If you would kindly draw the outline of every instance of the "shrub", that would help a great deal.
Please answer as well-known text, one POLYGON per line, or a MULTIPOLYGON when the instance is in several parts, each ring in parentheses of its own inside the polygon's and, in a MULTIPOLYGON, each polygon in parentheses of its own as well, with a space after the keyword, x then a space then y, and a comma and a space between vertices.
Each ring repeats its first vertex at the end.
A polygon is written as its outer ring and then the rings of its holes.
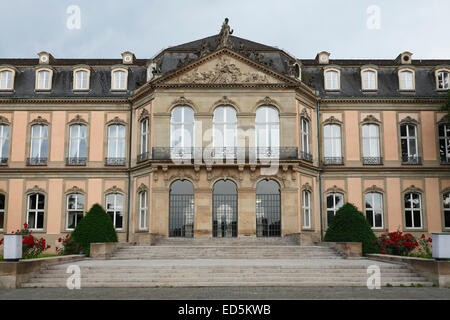
POLYGON ((78 254, 83 250, 82 246, 74 242, 74 240, 70 237, 69 239, 69 234, 66 234, 65 238, 59 238, 57 242, 61 243, 61 247, 56 247, 56 252, 60 255, 65 255, 78 254))
POLYGON ((374 253, 378 253, 379 251, 376 244, 377 239, 365 217, 354 205, 347 203, 337 211, 335 216, 330 219, 329 225, 323 241, 332 242, 362 242, 362 254, 374 253))
POLYGON ((68 242, 74 243, 80 246, 88 256, 90 253, 90 244, 100 242, 118 242, 117 234, 114 228, 111 218, 99 204, 94 204, 84 217, 80 221, 68 240, 68 242))

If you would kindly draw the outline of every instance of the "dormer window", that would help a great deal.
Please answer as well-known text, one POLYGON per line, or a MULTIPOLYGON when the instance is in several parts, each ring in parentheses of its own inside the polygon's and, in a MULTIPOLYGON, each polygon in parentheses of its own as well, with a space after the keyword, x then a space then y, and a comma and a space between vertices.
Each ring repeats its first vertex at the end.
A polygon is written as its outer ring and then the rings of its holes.
POLYGON ((127 82, 128 72, 124 69, 117 69, 112 71, 112 90, 121 91, 123 91, 127 90, 127 82))
POLYGON ((366 69, 361 71, 362 86, 362 90, 365 91, 374 91, 378 89, 377 76, 377 71, 374 69, 366 69))
POLYGON ((325 90, 340 90, 340 71, 337 69, 331 69, 329 70, 325 70, 325 90))
POLYGON ((6 69, 0 71, 0 90, 5 91, 13 90, 13 82, 14 72, 10 70, 6 69))
POLYGON ((403 71, 399 71, 398 76, 399 74, 399 86, 400 90, 412 91, 415 90, 414 75, 414 71, 412 70, 401 70, 403 71))
POLYGON ((74 72, 74 83, 73 90, 76 91, 85 91, 89 90, 89 86, 90 70, 86 69, 75 69, 74 72))
POLYGON ((40 69, 36 71, 36 90, 48 91, 51 90, 52 78, 53 71, 50 69, 40 69))
POLYGON ((436 72, 436 76, 437 90, 448 90, 450 87, 449 85, 450 71, 445 69, 443 70, 437 70, 436 72))

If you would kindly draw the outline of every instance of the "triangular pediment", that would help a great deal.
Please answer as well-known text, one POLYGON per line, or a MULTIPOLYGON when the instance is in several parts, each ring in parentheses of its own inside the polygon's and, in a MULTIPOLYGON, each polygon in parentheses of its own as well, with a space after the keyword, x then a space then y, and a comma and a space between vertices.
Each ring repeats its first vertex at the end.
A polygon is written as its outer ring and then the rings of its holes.
POLYGON ((180 68, 168 75, 162 77, 155 81, 158 85, 174 85, 178 86, 183 85, 233 85, 237 84, 246 85, 283 85, 295 83, 295 80, 289 78, 232 51, 227 49, 222 49, 198 60, 184 67, 180 68))

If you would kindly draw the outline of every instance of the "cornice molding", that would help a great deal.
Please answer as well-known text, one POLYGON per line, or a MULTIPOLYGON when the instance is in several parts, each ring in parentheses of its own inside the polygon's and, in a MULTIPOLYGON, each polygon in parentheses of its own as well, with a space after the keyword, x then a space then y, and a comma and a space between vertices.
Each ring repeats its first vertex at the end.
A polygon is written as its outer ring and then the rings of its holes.
POLYGON ((381 123, 382 122, 377 119, 377 118, 370 114, 371 115, 366 116, 361 122, 361 124, 375 124, 380 125, 381 123))
POLYGON ((47 126, 51 124, 45 119, 40 116, 38 116, 38 117, 34 119, 29 123, 31 126, 34 125, 47 125, 47 126))
POLYGON ((76 186, 73 186, 73 187, 67 190, 66 191, 65 193, 66 195, 71 194, 83 194, 85 193, 84 190, 76 186))
POLYGON ((170 109, 173 109, 174 107, 181 106, 188 106, 194 109, 194 111, 197 110, 195 105, 192 100, 187 99, 183 96, 181 96, 181 97, 175 100, 171 103, 171 105, 170 109))
POLYGON ((303 184, 301 188, 303 192, 304 191, 307 191, 311 193, 312 193, 313 190, 310 184, 308 182, 304 184, 303 184))
POLYGON ((332 193, 340 193, 344 195, 345 195, 345 191, 341 188, 340 188, 335 185, 333 187, 329 188, 325 191, 325 194, 332 193))
POLYGON ((364 190, 364 193, 379 193, 384 194, 384 190, 375 185, 373 185, 369 187, 364 190))
POLYGON ((5 117, 4 116, 0 116, 0 125, 10 125, 10 121, 5 117))
POLYGON ((44 189, 41 188, 37 185, 36 185, 32 188, 27 189, 26 194, 43 193, 45 194, 46 193, 44 189))
POLYGON ((80 124, 87 125, 88 123, 87 121, 83 119, 81 115, 77 114, 75 117, 68 122, 68 125, 80 124))
POLYGON ((330 117, 326 119, 326 120, 321 123, 324 125, 331 124, 335 124, 342 125, 343 123, 342 121, 338 119, 333 116, 330 117))
POLYGON ((121 119, 117 116, 116 115, 113 119, 109 120, 106 124, 108 125, 112 125, 114 124, 118 125, 122 125, 126 126, 127 125, 126 121, 125 121, 121 119))
POLYGON ((146 110, 148 109, 143 108, 139 116, 138 121, 140 122, 145 119, 150 117, 148 116, 150 115, 148 111, 146 110))
POLYGON ((399 122, 400 125, 407 124, 412 124, 417 125, 421 123, 418 120, 414 119, 409 116, 408 116, 404 118, 399 122))
POLYGON ((402 192, 406 194, 407 193, 423 193, 423 190, 419 188, 414 185, 411 185, 411 186, 407 188, 402 192))
POLYGON ((114 186, 110 188, 105 191, 105 194, 112 194, 119 193, 124 194, 124 191, 120 188, 115 185, 114 186))
POLYGON ((141 183, 137 189, 138 190, 136 190, 138 194, 145 191, 147 191, 150 189, 143 183, 141 183))
POLYGON ((311 118, 308 112, 306 107, 304 107, 300 113, 299 115, 301 120, 301 118, 303 118, 308 119, 306 120, 311 121, 311 118))

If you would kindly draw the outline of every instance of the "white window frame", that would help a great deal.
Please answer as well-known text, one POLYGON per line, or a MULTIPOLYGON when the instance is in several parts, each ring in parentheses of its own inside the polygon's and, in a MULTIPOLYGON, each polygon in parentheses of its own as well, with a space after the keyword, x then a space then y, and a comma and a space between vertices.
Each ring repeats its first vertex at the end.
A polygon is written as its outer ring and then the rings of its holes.
POLYGON ((10 126, 6 124, 0 124, 0 159, 8 159, 9 157, 9 142, 10 126), (6 154, 3 154, 3 150, 6 143, 7 147, 6 154), (7 128, 8 128, 8 130, 4 130, 7 128))
POLYGON ((90 70, 85 68, 78 68, 74 70, 73 83, 73 90, 76 91, 86 91, 90 90, 90 70), (81 80, 79 76, 79 75, 83 75, 81 74, 85 74, 85 77, 81 77, 81 80))
POLYGON ((38 124, 36 124, 31 126, 30 153, 30 158, 34 159, 38 158, 39 159, 47 158, 48 150, 48 133, 49 133, 48 129, 48 125, 38 124), (33 150, 34 152, 33 146, 33 142, 34 140, 38 140, 38 156, 36 157, 33 156, 33 150), (39 127, 39 134, 37 137, 33 136, 33 128, 35 127, 39 127), (45 142, 46 146, 46 151, 47 153, 45 155, 41 154, 42 148, 42 146, 45 142), (47 135, 45 138, 43 135, 43 128, 47 126, 47 135))
POLYGON ((45 195, 41 193, 31 193, 33 194, 28 194, 27 199, 27 217, 26 222, 27 220, 28 228, 31 230, 43 230, 45 225, 45 195), (37 228, 38 217, 39 213, 43 215, 43 220, 42 218, 43 223, 42 228, 37 228), (39 210, 38 205, 39 201, 39 197, 44 197, 44 208, 39 210), (34 226, 31 225, 29 219, 30 213, 35 213, 35 222, 34 226), (31 196, 36 196, 36 207, 34 208, 30 208, 31 200, 31 196))
POLYGON ((0 71, 0 91, 10 91, 14 90, 14 85, 15 71, 11 69, 7 68, 1 68, 0 71))
POLYGON ((445 192, 442 194, 443 210, 443 223, 444 229, 450 229, 450 225, 449 227, 445 227, 445 216, 446 212, 449 212, 450 215, 450 190, 449 192, 445 192), (446 208, 446 204, 445 202, 448 198, 449 202, 446 208))
POLYGON ((176 149, 179 148, 183 150, 183 154, 181 158, 186 158, 191 159, 193 155, 191 151, 187 152, 189 148, 195 148, 195 113, 193 109, 188 106, 184 106, 180 105, 173 108, 171 112, 170 129, 170 146, 173 152, 171 152, 171 156, 175 158, 180 158, 177 151, 176 149), (174 121, 174 114, 177 109, 181 110, 181 122, 174 121), (186 112, 192 112, 192 123, 185 120, 186 116, 186 112), (185 128, 192 127, 192 136, 188 137, 186 133, 191 132, 185 128), (181 143, 175 146, 175 142, 179 140, 181 136, 181 143), (179 126, 181 128, 174 129, 179 126))
POLYGON ((69 136, 70 134, 69 141, 69 158, 82 158, 80 155, 80 149, 81 141, 85 139, 85 142, 86 150, 84 150, 84 154, 86 154, 82 157, 87 157, 87 126, 83 124, 74 124, 69 127, 69 136), (72 135, 72 127, 78 127, 77 134, 74 138, 72 135), (81 134, 81 130, 84 126, 86 134, 84 137, 81 134), (73 146, 75 148, 76 152, 76 153, 73 157, 72 155, 72 148, 73 146), (75 147, 74 146, 74 142, 75 143, 75 147))
MULTIPOLYGON (((225 105, 216 107, 213 114, 213 148, 229 148, 233 150, 237 145, 237 114, 236 109, 231 106, 225 105), (223 109, 223 121, 219 122, 217 118, 217 113, 221 111, 223 109), (228 132, 233 132, 232 137, 228 136, 228 132)), ((217 156, 221 156, 221 154, 217 154, 217 156)))
POLYGON ((0 232, 2 232, 4 230, 5 226, 5 222, 6 222, 5 218, 6 199, 6 195, 2 193, 0 193, 0 197, 3 197, 3 207, 4 208, 0 207, 1 221, 3 227, 0 227, 0 232))
POLYGON ((335 216, 337 211, 344 205, 345 198, 343 193, 339 192, 330 192, 332 193, 327 193, 325 198, 326 208, 326 224, 328 228, 330 222, 328 218, 328 212, 331 211, 333 212, 333 216, 335 216), (333 206, 332 208, 328 208, 328 197, 331 196, 333 197, 333 206), (336 206, 337 202, 336 199, 338 198, 341 197, 342 199, 342 205, 340 206, 336 206))
POLYGON ((108 127, 108 158, 126 158, 126 148, 127 150, 126 141, 126 126, 121 124, 110 124, 108 127), (120 143, 118 143, 122 140, 123 142, 123 154, 119 154, 119 147, 120 143), (119 128, 123 127, 124 131, 123 129, 124 134, 122 138, 120 135, 120 131, 119 128), (115 145, 114 151, 111 145, 115 145), (114 132, 112 132, 113 128, 114 126, 115 128, 114 132))
POLYGON ((124 206, 125 198, 123 194, 119 193, 111 193, 106 195, 105 200, 105 205, 106 211, 108 214, 113 213, 113 225, 116 231, 117 230, 123 230, 125 224, 124 215, 124 206), (122 226, 123 227, 119 228, 116 227, 117 217, 117 216, 121 214, 122 218, 122 226), (108 199, 109 197, 113 197, 112 207, 112 211, 108 209, 108 199), (118 200, 118 196, 122 198, 122 210, 119 210, 117 204, 118 200))
POLYGON ((52 89, 52 82, 53 70, 48 68, 40 68, 36 70, 36 81, 35 85, 36 91, 51 91, 52 89), (48 74, 48 77, 46 77, 42 78, 44 74, 48 74))
POLYGON ((435 74, 436 80, 436 90, 443 91, 449 90, 450 88, 450 69, 438 69, 435 74), (440 74, 446 75, 447 76, 442 78, 444 79, 439 79, 440 74), (445 79, 447 80, 445 83, 445 79), (442 88, 441 86, 442 84, 442 88))
POLYGON ((340 69, 331 68, 329 69, 325 69, 324 72, 324 86, 325 90, 330 91, 339 91, 341 87, 340 78, 340 69), (331 76, 335 74, 335 78, 331 76))
POLYGON ((380 128, 378 124, 370 123, 366 123, 362 125, 362 126, 363 157, 381 157, 380 151, 380 128), (371 135, 371 128, 376 128, 376 135, 374 136, 371 135), (368 134, 367 136, 365 133, 365 128, 367 128, 368 134), (376 144, 376 147, 372 148, 373 144, 376 144), (366 143, 368 146, 368 150, 366 150, 366 143), (364 142, 367 141, 367 143, 364 142))
POLYGON ((303 224, 303 228, 307 229, 311 228, 311 192, 307 190, 303 190, 302 193, 302 202, 303 224), (304 222, 308 222, 307 224, 304 222))
POLYGON ((423 219, 422 214, 423 216, 422 198, 422 194, 418 192, 408 192, 406 193, 405 193, 403 198, 404 206, 404 210, 405 228, 408 229, 422 229, 423 227, 423 219), (420 213, 420 226, 418 227, 414 227, 414 211, 419 211, 420 213), (413 198, 413 194, 417 194, 419 197, 418 196, 419 202, 419 208, 413 208, 412 204, 413 198), (411 216, 412 227, 408 227, 406 223, 406 216, 408 213, 412 215, 411 216), (406 198, 409 194, 409 202, 411 203, 411 207, 407 209, 406 202, 407 202, 406 198))
POLYGON ((399 89, 403 91, 414 91, 415 89, 415 74, 414 70, 410 69, 403 69, 398 72, 399 84, 399 89), (411 75, 410 83, 409 84, 409 79, 406 78, 407 73, 411 75), (410 86, 407 85, 410 84, 410 86))
POLYGON ((75 217, 75 224, 74 228, 69 228, 69 214, 72 213, 76 215, 77 216, 80 212, 82 216, 83 219, 85 212, 85 197, 83 194, 77 193, 71 193, 66 196, 66 230, 73 230, 76 228, 77 224, 77 220, 75 217), (69 197, 73 197, 74 196, 75 198, 75 208, 70 210, 69 205, 69 197), (83 198, 83 206, 82 208, 78 208, 79 200, 79 198, 83 198))
POLYGON ((143 154, 148 152, 149 126, 149 119, 148 117, 143 119, 140 122, 140 154, 143 154))
POLYGON ((333 123, 329 123, 324 125, 324 156, 325 158, 329 157, 334 158, 342 157, 342 138, 341 125, 333 123), (327 152, 325 140, 330 140, 331 150, 327 152), (331 136, 327 136, 326 133, 326 129, 329 125, 330 126, 331 132, 331 136), (335 130, 336 126, 338 129, 338 131, 335 130))
POLYGON ((377 70, 375 69, 370 68, 366 68, 361 71, 361 81, 362 90, 365 91, 374 91, 378 90, 377 70), (372 75, 373 73, 373 78, 371 79, 368 75, 372 75))
POLYGON ((307 119, 303 117, 301 119, 301 151, 305 153, 310 153, 310 121, 307 119))
POLYGON ((418 143, 418 134, 417 125, 410 123, 405 123, 400 125, 400 142, 401 156, 403 156, 402 144, 402 140, 406 140, 407 141, 406 146, 407 146, 407 150, 408 158, 418 158, 419 156, 418 143), (412 154, 410 148, 410 140, 414 140, 416 152, 415 154, 412 154), (407 128, 411 126, 414 127, 415 136, 410 136, 409 133, 409 128, 407 128), (403 136, 401 132, 401 128, 402 126, 406 126, 406 136, 403 136))
POLYGON ((124 68, 118 68, 112 70, 111 83, 111 90, 114 91, 125 91, 127 90, 128 76, 128 70, 124 68), (123 78, 122 76, 118 77, 119 73, 121 76, 123 72, 123 78))
POLYGON ((280 138, 280 116, 279 111, 276 107, 270 106, 260 106, 256 111, 255 119, 256 133, 255 141, 257 149, 261 151, 258 154, 258 158, 268 158, 264 149, 266 148, 271 151, 270 158, 279 158, 280 138), (265 132, 265 139, 264 143, 259 142, 260 131, 262 130, 265 132), (270 114, 269 110, 274 110, 277 115, 276 119, 270 119, 270 114), (258 118, 257 114, 263 112, 264 121, 261 122, 256 120, 258 118), (277 138, 272 136, 272 131, 278 131, 277 138))
POLYGON ((365 209, 366 217, 367 219, 367 211, 372 211, 372 219, 371 223, 372 229, 383 229, 384 227, 384 218, 383 213, 384 215, 383 204, 383 194, 379 192, 370 192, 365 194, 364 200, 365 204, 365 209), (381 226, 376 226, 376 220, 375 216, 380 214, 381 218, 381 226), (376 195, 380 195, 380 203, 376 203, 375 199, 376 195), (367 205, 368 199, 370 199, 372 204, 372 208, 368 208, 367 205), (377 207, 375 206, 378 205, 377 207))
POLYGON ((148 229, 147 225, 148 205, 148 192, 145 190, 139 193, 139 230, 146 230, 148 229))
POLYGON ((446 164, 450 162, 450 135, 447 135, 447 129, 448 127, 450 132, 450 124, 446 123, 444 123, 438 125, 438 129, 439 149, 439 157, 441 160, 441 153, 440 155, 441 147, 441 142, 442 140, 444 141, 445 151, 446 164), (444 134, 443 136, 439 134, 441 126, 442 127, 443 127, 444 134))

